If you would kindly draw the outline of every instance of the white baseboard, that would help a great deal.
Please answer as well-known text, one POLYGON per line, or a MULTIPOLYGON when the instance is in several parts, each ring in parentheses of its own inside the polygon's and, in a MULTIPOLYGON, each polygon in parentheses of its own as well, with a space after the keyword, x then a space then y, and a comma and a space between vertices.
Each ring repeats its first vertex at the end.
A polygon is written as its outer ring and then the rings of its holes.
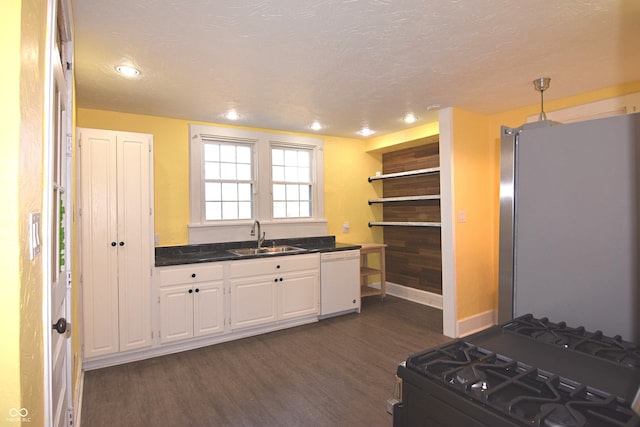
MULTIPOLYGON (((386 293, 389 295, 407 300, 439 309, 443 309, 443 304, 442 295, 437 294, 389 282, 387 280, 386 285, 386 293)), ((380 282, 369 284, 370 287, 380 289, 380 282)))
POLYGON ((489 310, 457 321, 457 337, 463 337, 485 329, 496 324, 497 322, 497 310, 489 310))
POLYGON ((84 378, 84 371, 82 367, 82 362, 80 359, 77 364, 76 381, 76 385, 74 389, 73 404, 73 418, 72 422, 74 427, 80 427, 81 423, 82 398, 83 394, 84 378))

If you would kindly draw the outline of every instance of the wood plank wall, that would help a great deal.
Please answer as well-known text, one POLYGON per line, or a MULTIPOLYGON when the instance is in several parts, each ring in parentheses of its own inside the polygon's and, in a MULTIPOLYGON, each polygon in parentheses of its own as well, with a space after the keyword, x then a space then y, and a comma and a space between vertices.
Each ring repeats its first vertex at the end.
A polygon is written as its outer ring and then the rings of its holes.
MULTIPOLYGON (((386 250, 386 279, 393 283, 442 295, 441 228, 425 227, 385 226, 383 231, 384 241, 388 246, 386 250)), ((383 174, 402 172, 439 166, 439 146, 437 137, 423 138, 423 144, 414 147, 383 154, 383 174)), ((422 201, 390 202, 383 204, 383 221, 440 222, 440 200, 435 200, 422 201)), ((395 197, 439 194, 440 182, 439 174, 435 174, 383 180, 383 197, 395 197)))

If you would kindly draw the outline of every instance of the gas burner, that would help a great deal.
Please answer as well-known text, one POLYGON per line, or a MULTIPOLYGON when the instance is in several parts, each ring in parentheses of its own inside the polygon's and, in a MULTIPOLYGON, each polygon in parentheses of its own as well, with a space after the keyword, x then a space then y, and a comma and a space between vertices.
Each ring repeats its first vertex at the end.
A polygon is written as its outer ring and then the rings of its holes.
POLYGON ((531 313, 517 318, 503 326, 503 329, 543 342, 571 349, 634 368, 640 368, 640 347, 633 343, 625 341, 618 335, 614 337, 605 336, 601 331, 592 332, 586 331, 584 327, 571 328, 563 322, 557 323, 550 322, 547 318, 536 319, 531 313))
POLYGON ((458 340, 450 344, 408 357, 406 367, 420 373, 462 394, 475 401, 525 425, 570 427, 587 426, 637 426, 638 417, 630 408, 615 396, 523 363, 464 341, 458 340))

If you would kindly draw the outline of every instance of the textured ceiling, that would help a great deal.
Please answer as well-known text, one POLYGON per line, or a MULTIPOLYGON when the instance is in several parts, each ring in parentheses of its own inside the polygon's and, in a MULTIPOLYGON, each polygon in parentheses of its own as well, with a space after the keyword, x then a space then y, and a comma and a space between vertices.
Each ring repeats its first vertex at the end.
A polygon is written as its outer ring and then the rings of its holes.
POLYGON ((283 0, 72 0, 75 28, 77 103, 79 107, 224 123, 223 112, 234 107, 242 117, 236 124, 282 130, 309 132, 308 126, 316 119, 326 125, 320 134, 359 138, 355 132, 366 123, 380 135, 408 127, 400 119, 407 112, 414 112, 420 119, 416 126, 435 117, 426 107, 434 103, 489 114, 539 102, 531 81, 538 77, 551 77, 551 87, 545 94, 546 101, 640 79, 640 1, 634 0, 283 0), (114 67, 123 63, 133 64, 142 71, 137 79, 125 79, 115 74, 114 67))

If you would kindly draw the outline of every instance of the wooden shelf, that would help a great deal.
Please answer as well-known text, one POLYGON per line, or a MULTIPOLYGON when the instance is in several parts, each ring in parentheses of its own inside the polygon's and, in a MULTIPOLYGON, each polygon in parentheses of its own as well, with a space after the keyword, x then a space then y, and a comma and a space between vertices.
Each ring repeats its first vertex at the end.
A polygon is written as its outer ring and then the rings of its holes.
POLYGON ((441 227, 441 222, 389 222, 382 221, 378 222, 369 222, 368 225, 369 227, 376 226, 399 226, 422 227, 441 227))
POLYGON ((361 298, 362 297, 372 296, 375 295, 382 295, 382 293, 381 289, 379 289, 369 286, 361 286, 360 291, 361 298))
POLYGON ((360 243, 361 247, 360 252, 361 256, 360 277, 361 286, 360 287, 361 297, 364 297, 374 295, 380 295, 383 299, 386 294, 386 282, 385 259, 385 250, 386 244, 370 243, 360 243), (380 269, 368 267, 368 254, 379 254, 380 269), (380 275, 380 289, 369 286, 368 277, 373 275, 380 275))
POLYGON ((440 195, 421 195, 419 196, 415 196, 393 197, 386 198, 368 199, 369 206, 374 203, 397 202, 411 201, 434 200, 440 200, 440 195))
POLYGON ((377 180, 396 178, 418 175, 422 175, 427 174, 436 173, 440 172, 440 167, 433 167, 435 168, 430 168, 414 170, 402 172, 386 174, 378 175, 369 177, 368 180, 370 182, 377 180))

